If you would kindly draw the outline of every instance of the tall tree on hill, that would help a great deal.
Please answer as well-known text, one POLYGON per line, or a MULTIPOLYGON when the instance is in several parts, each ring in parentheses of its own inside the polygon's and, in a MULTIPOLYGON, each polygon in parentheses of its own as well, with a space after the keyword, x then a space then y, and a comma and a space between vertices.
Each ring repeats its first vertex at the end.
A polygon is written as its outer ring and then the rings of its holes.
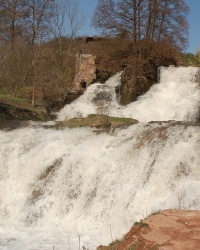
POLYGON ((83 25, 84 23, 84 17, 80 11, 79 6, 77 2, 73 0, 57 0, 57 1, 54 6, 53 16, 51 20, 49 28, 49 32, 51 35, 51 37, 56 44, 58 49, 60 58, 61 58, 62 54, 62 42, 64 37, 69 39, 67 40, 69 41, 73 41, 73 40, 77 35, 77 33, 83 25))
POLYGON ((40 44, 47 37, 50 19, 52 18, 53 14, 54 4, 54 0, 26 0, 27 2, 27 20, 26 18, 27 23, 28 39, 31 49, 30 60, 31 58, 31 63, 33 71, 33 80, 32 87, 33 85, 32 98, 32 106, 36 105, 35 104, 35 92, 36 86, 38 82, 37 73, 37 61, 38 55, 37 50, 38 44, 40 44))
POLYGON ((34 105, 35 99, 35 88, 38 82, 37 75, 37 49, 38 45, 48 37, 48 28, 51 17, 52 18, 54 7, 54 0, 0 0, 0 44, 6 48, 6 51, 3 58, 6 63, 2 63, 6 72, 3 72, 5 82, 12 86, 12 91, 15 98, 17 94, 18 85, 25 80, 28 74, 32 75, 32 84, 33 88, 32 95, 32 105, 34 105), (21 64, 23 64, 20 49, 25 47, 30 49, 27 51, 29 55, 29 59, 26 63, 26 71, 24 75, 20 72, 21 68, 21 64))
POLYGON ((51 57, 54 65, 50 73, 54 77, 55 81, 55 85, 57 89, 63 88, 67 89, 71 86, 72 82, 72 76, 74 73, 72 70, 74 62, 72 58, 77 51, 77 42, 75 38, 78 32, 82 27, 84 23, 84 17, 80 10, 77 0, 57 0, 54 6, 53 15, 50 23, 49 29, 49 33, 52 39, 50 44, 52 51, 51 57))
POLYGON ((27 11, 26 1, 24 0, 0 0, 0 29, 1 33, 0 34, 0 38, 2 42, 9 42, 9 43, 13 49, 15 41, 18 37, 23 37, 24 31, 24 27, 27 11))
POLYGON ((3 73, 5 82, 11 90, 13 94, 13 96, 17 97, 18 88, 23 75, 21 67, 22 63, 19 53, 23 45, 24 40, 23 39, 25 31, 24 26, 27 12, 25 0, 0 0, 0 39, 1 45, 4 49, 2 53, 2 58, 4 59, 3 68, 3 73))
POLYGON ((92 24, 97 28, 101 30, 103 34, 116 35, 126 31, 130 38, 135 42, 147 39, 157 41, 165 40, 170 44, 184 50, 187 46, 188 26, 186 17, 189 11, 188 7, 185 0, 98 0, 98 4, 94 14, 92 24))

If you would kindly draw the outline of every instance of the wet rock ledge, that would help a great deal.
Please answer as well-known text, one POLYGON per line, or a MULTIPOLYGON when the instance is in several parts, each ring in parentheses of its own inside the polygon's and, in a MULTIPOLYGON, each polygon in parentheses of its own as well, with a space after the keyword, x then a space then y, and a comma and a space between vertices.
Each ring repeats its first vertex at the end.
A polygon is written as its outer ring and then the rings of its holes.
POLYGON ((48 119, 48 117, 46 109, 42 107, 34 108, 36 107, 21 107, 5 103, 1 103, 0 101, 0 120, 28 120, 43 121, 48 119))

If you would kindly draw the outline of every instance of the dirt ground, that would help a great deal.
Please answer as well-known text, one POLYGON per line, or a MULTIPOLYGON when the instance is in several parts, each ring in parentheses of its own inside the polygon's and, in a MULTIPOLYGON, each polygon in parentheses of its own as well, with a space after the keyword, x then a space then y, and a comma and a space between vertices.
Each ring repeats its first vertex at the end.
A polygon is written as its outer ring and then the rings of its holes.
POLYGON ((97 250, 143 250, 141 249, 156 250, 200 250, 200 211, 186 210, 165 210, 153 215, 152 215, 146 219, 139 222, 135 224, 122 240, 118 240, 112 243, 108 246, 99 246, 97 250))

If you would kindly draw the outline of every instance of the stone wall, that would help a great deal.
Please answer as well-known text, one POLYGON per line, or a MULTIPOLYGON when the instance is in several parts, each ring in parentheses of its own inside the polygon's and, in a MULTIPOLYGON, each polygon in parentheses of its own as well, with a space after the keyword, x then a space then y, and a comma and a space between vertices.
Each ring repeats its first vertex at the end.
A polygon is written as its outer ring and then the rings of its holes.
POLYGON ((96 63, 95 65, 96 56, 95 56, 91 54, 84 54, 80 53, 76 55, 76 71, 75 78, 73 84, 73 89, 74 91, 78 91, 86 89, 96 78, 96 63))

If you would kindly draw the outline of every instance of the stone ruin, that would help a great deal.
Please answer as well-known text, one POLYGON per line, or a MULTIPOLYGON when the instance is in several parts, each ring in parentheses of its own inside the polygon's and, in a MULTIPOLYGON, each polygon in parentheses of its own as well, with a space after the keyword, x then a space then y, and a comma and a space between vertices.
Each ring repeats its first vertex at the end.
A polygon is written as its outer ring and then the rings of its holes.
POLYGON ((68 92, 65 97, 65 102, 68 103, 69 103, 75 99, 79 96, 84 92, 86 88, 92 84, 96 78, 96 56, 95 56, 91 54, 83 54, 81 50, 78 55, 77 53, 76 56, 76 66, 75 77, 72 85, 72 89, 69 91, 68 92))
POLYGON ((91 54, 82 54, 82 52, 78 53, 80 54, 76 54, 76 72, 74 81, 73 85, 75 90, 79 90, 86 89, 96 78, 96 63, 95 65, 96 60, 96 56, 95 56, 91 54))

